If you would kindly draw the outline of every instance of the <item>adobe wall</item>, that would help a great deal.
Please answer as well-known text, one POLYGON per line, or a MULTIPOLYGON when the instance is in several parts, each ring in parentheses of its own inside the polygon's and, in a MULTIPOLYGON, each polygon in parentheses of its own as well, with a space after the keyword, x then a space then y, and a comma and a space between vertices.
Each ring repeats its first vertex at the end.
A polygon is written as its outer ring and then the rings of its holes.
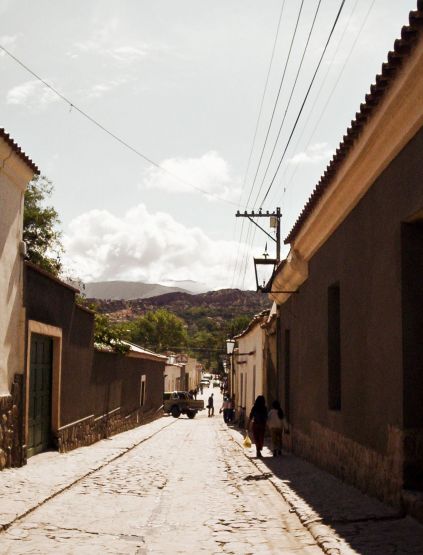
MULTIPOLYGON (((60 402, 58 424, 55 434, 55 440, 60 451, 66 451, 80 446, 89 445, 102 438, 124 431, 161 415, 161 408, 163 401, 163 383, 164 363, 134 356, 94 350, 93 339, 94 315, 75 304, 75 291, 27 263, 25 274, 25 302, 27 318, 62 330, 61 342, 62 346, 60 381, 60 402), (144 405, 140 407, 141 374, 146 376, 146 397, 144 405)), ((25 414, 25 406, 21 413, 25 414)))
POLYGON ((403 397, 403 365, 401 223, 423 208, 423 178, 421 160, 423 149, 423 131, 419 131, 383 173, 347 218, 312 258, 309 264, 309 277, 296 295, 292 295, 280 308, 280 335, 281 339, 280 378, 283 391, 285 382, 285 330, 290 330, 290 418, 292 429, 291 441, 293 450, 366 490, 387 500, 397 500, 403 477, 404 442, 411 432, 403 429, 403 414, 406 401, 403 397), (336 283, 340 286, 341 333, 342 405, 340 411, 328 409, 327 309, 328 287, 336 283))
POLYGON ((72 422, 61 427, 58 432, 57 440, 59 451, 64 452, 82 446, 89 445, 99 440, 146 423, 162 416, 164 363, 130 356, 125 356, 115 353, 95 351, 89 388, 92 398, 91 415, 72 422), (146 375, 146 394, 144 406, 140 406, 141 375, 146 375))

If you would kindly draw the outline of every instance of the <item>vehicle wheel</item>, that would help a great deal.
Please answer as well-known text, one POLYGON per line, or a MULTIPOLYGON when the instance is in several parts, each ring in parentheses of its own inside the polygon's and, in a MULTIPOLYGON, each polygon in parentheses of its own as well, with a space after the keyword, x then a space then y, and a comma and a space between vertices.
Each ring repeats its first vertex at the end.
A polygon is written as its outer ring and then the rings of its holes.
POLYGON ((171 413, 174 418, 178 418, 180 416, 181 412, 178 406, 173 406, 171 410, 171 413))
POLYGON ((197 413, 196 411, 189 411, 187 412, 188 418, 193 419, 197 413))

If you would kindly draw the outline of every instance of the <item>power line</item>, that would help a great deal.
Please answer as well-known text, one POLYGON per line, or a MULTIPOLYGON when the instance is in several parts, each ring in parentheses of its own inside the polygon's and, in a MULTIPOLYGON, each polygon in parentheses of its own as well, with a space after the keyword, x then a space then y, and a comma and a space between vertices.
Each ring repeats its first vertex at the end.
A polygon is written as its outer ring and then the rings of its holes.
POLYGON ((304 0, 302 0, 301 3, 295 26, 288 53, 283 72, 278 91, 274 104, 272 113, 270 121, 268 126, 264 143, 261 152, 255 175, 252 183, 250 193, 250 197, 254 188, 264 153, 267 143, 270 131, 279 99, 290 57, 293 45, 296 35, 301 14, 304 2, 304 0))
MULTIPOLYGON (((246 184, 257 136, 259 125, 261 118, 264 102, 267 91, 270 75, 279 34, 281 22, 285 4, 285 0, 283 0, 282 6, 280 12, 274 40, 268 69, 264 88, 260 104, 260 106, 252 142, 246 169, 244 176, 243 185, 239 200, 239 204, 238 209, 241 204, 241 197, 246 184)), ((240 262, 240 246, 243 235, 244 227, 244 221, 242 221, 238 242, 237 252, 233 268, 232 281, 232 287, 234 284, 235 278, 239 262, 240 262)), ((247 207, 252 192, 251 188, 245 207, 247 207)))
POLYGON ((243 276, 242 284, 242 288, 245 288, 245 282, 248 265, 248 257, 249 249, 250 247, 251 249, 254 242, 256 232, 256 228, 254 228, 252 234, 251 243, 250 241, 249 247, 246 251, 245 258, 245 262, 243 276))
POLYGON ((0 49, 4 51, 7 55, 45 86, 55 94, 68 105, 70 109, 77 111, 79 113, 94 125, 107 134, 126 148, 150 164, 183 184, 188 186, 206 195, 217 199, 228 204, 233 205, 238 207, 238 203, 223 198, 213 193, 207 191, 189 182, 174 174, 147 156, 111 131, 86 112, 73 103, 73 102, 42 78, 8 50, 0 44, 0 49))
POLYGON ((288 111, 290 106, 291 101, 298 79, 309 43, 314 27, 315 23, 321 4, 321 0, 319 0, 317 6, 312 23, 302 55, 295 78, 290 94, 278 132, 266 169, 262 179, 262 183, 261 184, 255 200, 254 205, 256 204, 261 192, 263 186, 279 139, 286 117, 288 111))
MULTIPOLYGON (((342 67, 327 99, 314 126, 309 139, 305 148, 307 149, 313 138, 318 126, 324 115, 331 99, 338 85, 353 51, 362 32, 372 9, 375 3, 375 0, 373 0, 370 5, 362 22, 360 28, 344 61, 342 67)), ((286 190, 292 182, 298 170, 298 165, 292 173, 289 179, 289 183, 284 187, 283 192, 279 199, 285 194, 286 190)), ((356 2, 351 13, 341 38, 342 40, 349 22, 359 0, 356 0, 356 2)), ((312 113, 318 97, 316 99, 312 106, 310 114, 312 113)), ((335 57, 341 41, 337 44, 337 47, 334 58, 335 57)), ((323 82, 318 94, 320 93, 324 83, 323 82)), ((328 74, 328 71, 325 76, 325 81, 328 74)))
POLYGON ((341 4, 334 22, 320 58, 301 106, 294 124, 289 137, 282 155, 270 184, 266 192, 260 205, 262 207, 271 189, 276 178, 278 172, 286 153, 302 112, 315 79, 317 73, 319 69, 325 53, 338 21, 344 5, 346 0, 342 0, 341 4))
MULTIPOLYGON (((333 68, 333 63, 338 53, 341 44, 353 15, 360 0, 356 0, 346 22, 344 28, 335 48, 334 53, 328 65, 326 72, 322 80, 319 88, 301 132, 293 148, 294 152, 295 152, 304 134, 312 115, 314 114, 314 110, 330 72, 333 68)), ((282 191, 277 198, 276 204, 282 203, 281 202, 287 189, 297 171, 299 166, 297 165, 292 169, 288 184, 284 186, 282 191)), ((286 166, 282 175, 281 179, 282 183, 288 171, 288 166, 286 166)), ((311 140, 311 136, 305 148, 306 150, 311 140)))
MULTIPOLYGON (((276 33, 270 60, 266 79, 262 97, 261 100, 259 112, 256 124, 251 148, 250 152, 246 171, 244 179, 244 188, 246 181, 250 166, 257 135, 259 124, 261 118, 264 101, 267 90, 270 74, 275 52, 276 46, 278 39, 281 21, 284 9, 285 4, 285 0, 283 0, 276 31, 276 33)), ((251 188, 248 198, 245 204, 245 208, 247 208, 252 192, 253 188, 251 188)))
MULTIPOLYGON (((304 0, 302 0, 299 12, 297 18, 294 30, 285 64, 278 91, 274 104, 270 121, 267 129, 265 141, 261 153, 257 168, 250 190, 247 201, 245 206, 247 207, 251 197, 254 188, 261 163, 266 145, 281 92, 293 45, 295 39, 302 10, 304 2, 304 0)), ((248 251, 252 246, 255 236, 255 230, 253 230, 251 241, 248 240, 251 233, 250 227, 247 231, 246 248, 243 256, 241 254, 240 277, 242 276, 242 287, 244 287, 245 283, 248 261, 248 251)), ((282 18, 282 13, 285 2, 284 0, 280 16, 282 18)), ((242 223, 241 229, 242 231, 244 226, 242 223)), ((240 240, 241 242, 242 235, 241 234, 240 240)), ((272 53, 272 59, 273 57, 273 51, 272 53)), ((234 274, 236 269, 235 267, 234 274)))

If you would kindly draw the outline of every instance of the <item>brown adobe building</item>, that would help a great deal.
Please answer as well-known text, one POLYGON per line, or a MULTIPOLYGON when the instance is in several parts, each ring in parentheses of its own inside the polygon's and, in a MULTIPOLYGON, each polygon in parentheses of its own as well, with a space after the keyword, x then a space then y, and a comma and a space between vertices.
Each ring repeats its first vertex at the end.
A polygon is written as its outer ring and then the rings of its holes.
POLYGON ((410 13, 410 23, 402 32, 376 80, 319 183, 285 242, 290 244, 289 256, 277 269, 270 296, 279 306, 277 327, 278 347, 278 377, 274 377, 275 393, 282 401, 291 427, 290 446, 293 451, 366 491, 395 505, 404 504, 417 515, 423 489, 423 129, 423 0, 418 0, 416 11, 410 13), (294 290, 299 294, 277 293, 294 290))
POLYGON ((24 304, 26 316, 25 350, 26 358, 24 377, 23 432, 23 460, 53 446, 63 452, 74 448, 91 444, 101 439, 137 426, 161 415, 166 357, 129 343, 130 351, 124 355, 94 344, 94 313, 76 303, 77 290, 27 261, 24 276, 24 304))

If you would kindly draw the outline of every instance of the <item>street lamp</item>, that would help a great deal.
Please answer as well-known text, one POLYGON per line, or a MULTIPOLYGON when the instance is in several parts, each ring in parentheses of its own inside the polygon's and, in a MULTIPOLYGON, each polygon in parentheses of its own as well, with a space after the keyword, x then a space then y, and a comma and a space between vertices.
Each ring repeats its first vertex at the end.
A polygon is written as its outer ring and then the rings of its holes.
POLYGON ((235 340, 233 339, 227 339, 226 342, 226 347, 227 353, 230 358, 230 366, 228 376, 228 387, 229 395, 232 396, 233 392, 233 378, 234 366, 233 361, 234 361, 233 357, 233 353, 235 345, 235 340))
POLYGON ((234 348, 235 344, 235 340, 233 339, 227 339, 226 341, 226 345, 227 353, 228 355, 232 355, 234 348))
POLYGON ((271 289, 272 282, 278 262, 278 259, 269 258, 267 252, 267 244, 266 249, 264 255, 263 253, 263 258, 254 258, 254 263, 256 283, 256 290, 264 293, 268 293, 271 289))

